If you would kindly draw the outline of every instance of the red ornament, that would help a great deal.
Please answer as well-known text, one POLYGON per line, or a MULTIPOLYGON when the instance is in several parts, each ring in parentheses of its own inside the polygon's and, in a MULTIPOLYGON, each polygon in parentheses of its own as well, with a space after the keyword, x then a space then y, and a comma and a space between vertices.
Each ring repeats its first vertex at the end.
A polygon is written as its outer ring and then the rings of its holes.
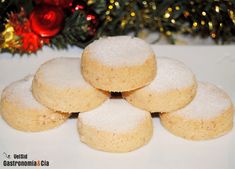
POLYGON ((46 4, 58 6, 64 8, 66 8, 70 6, 70 4, 74 1, 72 0, 35 0, 36 3, 41 4, 46 4))
POLYGON ((30 15, 30 21, 32 30, 36 33, 42 37, 51 37, 57 34, 61 29, 63 25, 62 25, 64 21, 64 13, 62 9, 55 6, 49 5, 37 5, 33 10, 30 15))
POLYGON ((78 0, 74 0, 72 1, 74 2, 70 3, 69 8, 72 13, 76 12, 74 11, 79 11, 81 13, 85 14, 85 15, 87 22, 87 30, 86 34, 90 36, 88 37, 92 37, 96 34, 97 28, 99 24, 99 20, 97 18, 97 14, 96 16, 95 12, 88 8, 87 3, 86 5, 85 1, 78 0))
POLYGON ((24 33, 22 36, 21 42, 22 42, 21 50, 25 52, 35 52, 40 48, 42 47, 42 43, 40 43, 40 38, 37 36, 39 35, 37 35, 32 32, 27 32, 29 33, 24 33))
POLYGON ((89 23, 88 30, 88 32, 90 36, 94 36, 96 33, 97 28, 98 24, 98 21, 96 15, 92 14, 88 14, 86 15, 86 19, 89 23))
POLYGON ((86 3, 80 0, 75 0, 69 4, 69 9, 70 9, 72 13, 78 10, 81 11, 85 11, 86 5, 86 3))
POLYGON ((18 13, 11 13, 9 17, 9 24, 13 26, 14 27, 15 35, 17 35, 20 39, 19 38, 20 44, 17 46, 15 46, 15 49, 17 49, 21 52, 26 52, 28 53, 35 52, 43 46, 43 44, 47 44, 49 43, 49 39, 47 38, 43 38, 31 31, 31 25, 26 15, 24 10, 22 10, 18 13))

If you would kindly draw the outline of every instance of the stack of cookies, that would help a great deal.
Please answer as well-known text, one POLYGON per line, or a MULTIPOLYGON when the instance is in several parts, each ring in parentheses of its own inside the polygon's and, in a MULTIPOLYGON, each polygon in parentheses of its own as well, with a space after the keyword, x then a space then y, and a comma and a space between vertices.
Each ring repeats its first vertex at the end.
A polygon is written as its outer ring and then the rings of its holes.
POLYGON ((156 58, 155 54, 149 45, 140 39, 126 36, 117 36, 104 38, 95 41, 85 48, 81 58, 59 58, 53 59, 41 65, 34 76, 29 76, 19 81, 13 83, 4 89, 0 103, 2 116, 9 125, 16 129, 24 131, 43 131, 60 125, 68 119, 71 113, 80 112, 78 116, 78 133, 82 142, 95 149, 111 152, 126 152, 134 150, 148 143, 152 136, 153 132, 153 125, 151 113, 158 112, 163 126, 172 133, 181 137, 192 140, 204 140, 214 138, 223 135, 231 130, 233 125, 233 114, 234 110, 231 100, 227 94, 217 87, 211 84, 197 81, 192 71, 186 66, 182 62, 168 58, 162 57, 156 58), (111 92, 118 92, 122 94, 121 98, 112 96, 111 92))

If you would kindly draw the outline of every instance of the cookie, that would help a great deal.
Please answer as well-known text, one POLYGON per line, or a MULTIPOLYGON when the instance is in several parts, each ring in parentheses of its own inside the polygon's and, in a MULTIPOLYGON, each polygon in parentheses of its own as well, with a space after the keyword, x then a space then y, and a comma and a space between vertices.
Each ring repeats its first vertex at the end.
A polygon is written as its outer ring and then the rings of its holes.
POLYGON ((157 64, 158 69, 156 78, 154 80, 151 84, 142 88, 132 91, 122 93, 123 96, 128 102, 137 107, 151 112, 169 112, 174 111, 183 107, 189 103, 192 100, 196 93, 197 84, 196 79, 192 71, 181 62, 176 60, 164 57, 159 57, 157 64))
POLYGON ((82 73, 86 81, 95 87, 103 90, 108 91, 118 92, 127 91, 139 88, 148 84, 154 79, 156 72, 156 64, 155 55, 153 51, 150 46, 142 40, 138 38, 134 38, 127 36, 116 36, 114 37, 109 37, 100 39, 95 41, 86 47, 82 55, 82 73))
POLYGON ((197 93, 194 99, 190 104, 183 108, 179 110, 173 112, 160 114, 161 123, 165 128, 175 135, 182 137, 186 139, 195 140, 203 140, 215 138, 221 136, 225 134, 231 130, 233 126, 233 116, 234 110, 233 105, 229 97, 225 92, 213 85, 208 83, 203 83, 198 83, 198 88, 197 93))
POLYGON ((33 94, 37 101, 51 109, 58 111, 65 112, 82 112, 90 110, 102 104, 105 100, 109 98, 109 92, 107 92, 96 89, 84 80, 81 74, 80 67, 80 58, 57 58, 49 61, 43 64, 38 70, 35 75, 32 86, 33 94))
POLYGON ((2 93, 0 105, 2 117, 10 126, 18 130, 30 132, 35 132, 42 131, 56 127, 64 123, 69 116, 69 114, 56 112, 49 109, 37 102, 32 95, 31 87, 33 76, 29 76, 24 79, 14 82, 4 89, 2 93))
POLYGON ((136 108, 128 104, 125 100, 121 99, 112 99, 107 101, 101 106, 91 111, 79 114, 78 121, 78 129, 80 137, 80 140, 92 148, 108 152, 128 152, 136 149, 146 144, 150 139, 152 137, 153 129, 152 121, 150 113, 136 108))

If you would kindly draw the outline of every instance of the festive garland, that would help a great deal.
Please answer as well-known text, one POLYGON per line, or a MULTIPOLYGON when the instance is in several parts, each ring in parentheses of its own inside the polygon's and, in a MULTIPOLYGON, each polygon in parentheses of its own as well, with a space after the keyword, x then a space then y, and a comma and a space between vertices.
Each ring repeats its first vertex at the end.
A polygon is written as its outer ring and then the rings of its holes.
POLYGON ((84 47, 92 41, 102 36, 107 36, 127 34, 133 31, 137 37, 142 30, 148 30, 153 33, 157 31, 166 36, 170 43, 174 43, 174 34, 189 34, 193 36, 197 35, 203 37, 211 37, 217 43, 229 43, 235 41, 235 0, 229 0, 224 1, 216 0, 167 0, 163 1, 159 0, 88 0, 11 0, 1 0, 0 5, 0 52, 23 53, 28 53, 35 52, 40 49, 43 45, 47 45, 58 48, 65 48, 69 45, 84 47))

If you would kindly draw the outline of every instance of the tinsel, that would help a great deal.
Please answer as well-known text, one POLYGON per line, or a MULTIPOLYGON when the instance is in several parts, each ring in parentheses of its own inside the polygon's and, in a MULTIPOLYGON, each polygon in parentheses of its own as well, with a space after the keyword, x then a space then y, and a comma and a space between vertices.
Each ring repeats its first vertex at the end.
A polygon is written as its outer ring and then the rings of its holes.
MULTIPOLYGON (((144 30, 148 30, 148 32, 158 32, 166 37, 170 43, 175 43, 175 34, 186 34, 189 36, 199 36, 203 38, 210 38, 219 44, 231 43, 235 41, 235 1, 230 0, 226 1, 214 0, 156 0, 86 0, 55 0, 60 3, 54 4, 59 8, 58 4, 63 4, 61 7, 65 13, 65 17, 62 30, 49 39, 47 45, 58 48, 65 48, 70 45, 84 47, 94 40, 102 36, 123 35, 123 34, 134 33, 137 37, 144 30)), ((23 37, 16 36, 15 33, 9 25, 9 13, 19 13, 21 6, 29 17, 33 9, 38 5, 38 1, 53 4, 54 0, 20 0, 0 0, 0 48, 5 49, 1 51, 20 52, 26 52, 13 47, 12 44, 23 45, 22 43, 18 44, 18 40, 23 37), (14 37, 11 41, 7 41, 6 34, 14 37)))

